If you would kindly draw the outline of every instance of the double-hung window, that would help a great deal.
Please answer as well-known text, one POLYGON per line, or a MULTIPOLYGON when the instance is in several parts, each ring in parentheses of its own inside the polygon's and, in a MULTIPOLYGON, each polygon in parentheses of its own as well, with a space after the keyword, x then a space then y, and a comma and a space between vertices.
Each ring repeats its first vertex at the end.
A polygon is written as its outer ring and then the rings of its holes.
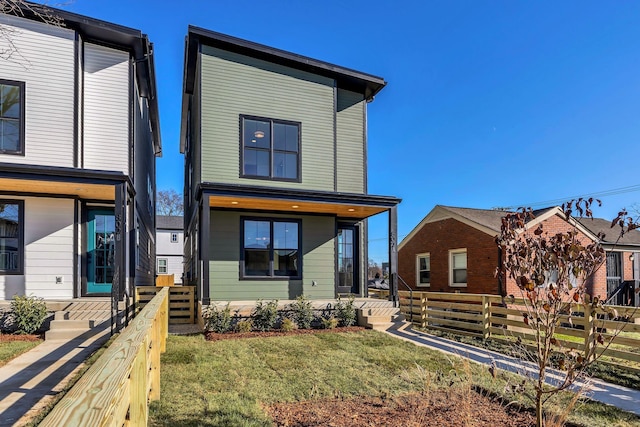
POLYGON ((450 269, 450 286, 455 287, 467 287, 467 249, 456 249, 449 252, 450 257, 449 261, 450 269))
POLYGON ((166 258, 158 258, 157 261, 157 270, 158 274, 167 274, 168 270, 168 259, 166 258))
POLYGON ((429 252, 424 254, 417 254, 417 263, 416 280, 417 286, 422 287, 430 287, 430 256, 429 252))
POLYGON ((0 200, 0 274, 22 274, 23 256, 24 251, 23 244, 23 231, 24 227, 23 210, 24 203, 21 201, 0 200))
POLYGON ((266 219, 242 218, 243 240, 241 258, 241 278, 277 278, 281 277, 292 278, 301 278, 300 254, 299 250, 300 244, 300 221, 283 219, 266 219))
POLYGON ((0 80, 0 154, 16 154, 20 155, 24 154, 24 118, 25 114, 24 103, 24 99, 25 87, 23 82, 17 82, 0 80))
POLYGON ((178 233, 173 233, 172 231, 171 236, 171 243, 177 243, 178 241, 178 233))
POLYGON ((300 182, 300 123, 273 119, 241 116, 241 149, 242 153, 241 168, 241 176, 245 177, 300 182))

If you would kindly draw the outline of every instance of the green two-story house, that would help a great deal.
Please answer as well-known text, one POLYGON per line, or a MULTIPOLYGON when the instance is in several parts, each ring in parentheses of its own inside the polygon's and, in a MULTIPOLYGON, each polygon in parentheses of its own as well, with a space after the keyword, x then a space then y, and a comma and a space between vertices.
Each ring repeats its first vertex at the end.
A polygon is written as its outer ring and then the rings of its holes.
POLYGON ((388 212, 391 289, 396 289, 397 197, 369 195, 367 189, 367 105, 386 84, 382 78, 196 27, 189 27, 186 44, 181 135, 181 151, 185 156, 185 282, 195 285, 200 303, 270 299, 289 300, 303 294, 312 299, 332 299, 341 294, 367 295, 367 217, 388 212))

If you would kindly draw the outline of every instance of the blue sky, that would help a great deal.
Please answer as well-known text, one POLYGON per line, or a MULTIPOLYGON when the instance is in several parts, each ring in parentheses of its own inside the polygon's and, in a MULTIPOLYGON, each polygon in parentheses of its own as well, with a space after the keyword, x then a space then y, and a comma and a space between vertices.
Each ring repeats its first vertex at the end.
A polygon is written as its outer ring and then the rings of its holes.
MULTIPOLYGON (((639 152, 640 148, 640 34, 640 2, 564 1, 417 1, 389 2, 368 0, 226 1, 75 0, 67 10, 139 29, 148 34, 155 47, 164 155, 158 162, 158 188, 182 190, 182 159, 178 149, 184 39, 189 24, 198 26, 384 77, 389 84, 368 107, 369 193, 401 197, 398 232, 402 239, 436 204, 483 208, 500 206, 547 205, 576 195, 619 193, 602 197, 603 206, 595 215, 611 219, 621 207, 630 207, 640 200, 639 152)), ((386 255, 386 217, 370 220, 370 256, 380 262, 386 255)))

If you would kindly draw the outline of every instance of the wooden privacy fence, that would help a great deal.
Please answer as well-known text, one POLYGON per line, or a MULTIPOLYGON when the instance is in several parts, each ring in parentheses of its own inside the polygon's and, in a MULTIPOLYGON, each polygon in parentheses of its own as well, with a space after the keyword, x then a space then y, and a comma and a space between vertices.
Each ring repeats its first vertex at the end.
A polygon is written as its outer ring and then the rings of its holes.
MULTIPOLYGON (((192 324, 195 322, 195 286, 173 286, 167 287, 169 294, 169 324, 183 324, 187 323, 192 324)), ((140 286, 135 288, 136 292, 136 300, 138 304, 138 309, 141 309, 152 300, 153 297, 161 291, 165 287, 147 286, 140 286)))
POLYGON ((160 354, 166 350, 166 340, 168 333, 168 291, 162 291, 144 308, 111 344, 106 350, 59 402, 39 425, 44 427, 73 426, 121 426, 125 425, 146 426, 148 419, 148 401, 160 399, 160 354))
MULTIPOLYGON (((457 334, 507 340, 517 336, 525 340, 535 340, 532 330, 524 323, 523 314, 526 310, 523 299, 508 300, 506 306, 501 297, 496 295, 430 292, 417 292, 399 291, 400 309, 406 319, 421 327, 441 330, 457 334)), ((594 309, 589 305, 575 304, 570 319, 568 314, 561 318, 562 323, 556 330, 558 341, 563 347, 584 351, 595 343, 594 327, 600 331, 606 343, 613 338, 612 345, 605 349, 605 346, 598 346, 597 353, 616 359, 636 362, 640 362, 640 339, 637 335, 640 331, 640 310, 634 307, 608 306, 617 310, 619 317, 625 317, 627 321, 608 320, 607 313, 602 309, 594 309), (615 336, 616 331, 621 331, 620 335, 615 336)))
POLYGON ((174 274, 166 274, 162 275, 157 275, 156 280, 156 286, 160 287, 167 286, 174 286, 174 274))

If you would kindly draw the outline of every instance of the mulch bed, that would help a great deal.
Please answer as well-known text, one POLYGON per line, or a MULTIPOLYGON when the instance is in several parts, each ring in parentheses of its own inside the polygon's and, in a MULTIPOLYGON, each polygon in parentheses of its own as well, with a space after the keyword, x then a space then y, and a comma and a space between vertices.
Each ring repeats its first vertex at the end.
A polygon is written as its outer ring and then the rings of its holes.
POLYGON ((413 393, 388 398, 380 397, 363 397, 342 399, 338 398, 306 401, 293 403, 281 403, 265 408, 277 426, 298 427, 342 426, 357 427, 386 426, 390 427, 425 426, 443 427, 456 426, 492 427, 496 426, 507 427, 530 427, 535 425, 535 417, 531 412, 521 411, 498 400, 489 398, 474 391, 445 390, 443 391, 432 391, 427 394, 413 393))
POLYGON ((0 333, 0 342, 26 341, 32 342, 39 341, 43 339, 43 335, 28 335, 12 334, 8 334, 0 333))
POLYGON ((364 328, 359 326, 352 326, 350 327, 342 327, 331 329, 298 329, 290 331, 278 331, 280 330, 273 331, 236 333, 232 332, 228 333, 224 333, 206 332, 205 335, 206 340, 211 341, 215 341, 229 339, 241 339, 246 338, 288 336, 293 335, 297 335, 314 334, 332 332, 356 332, 364 330, 364 328))

